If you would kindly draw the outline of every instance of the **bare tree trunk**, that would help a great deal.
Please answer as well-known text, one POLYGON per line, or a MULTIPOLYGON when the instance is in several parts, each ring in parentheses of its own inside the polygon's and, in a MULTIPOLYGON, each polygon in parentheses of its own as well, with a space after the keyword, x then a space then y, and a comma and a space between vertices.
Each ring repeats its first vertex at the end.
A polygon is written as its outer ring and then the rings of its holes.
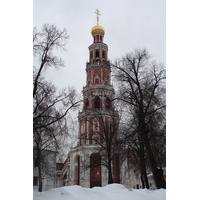
POLYGON ((39 182, 39 186, 38 191, 41 192, 42 192, 42 175, 41 168, 42 167, 38 166, 38 174, 39 182))
POLYGON ((113 178, 112 173, 111 164, 110 162, 108 169, 108 184, 112 184, 113 182, 113 178))
POLYGON ((128 165, 128 173, 129 185, 129 189, 131 192, 131 182, 130 173, 130 169, 128 165))
POLYGON ((143 142, 142 138, 141 136, 140 147, 140 157, 141 173, 141 179, 143 187, 143 188, 147 188, 148 190, 149 186, 148 180, 147 178, 146 165, 144 147, 144 140, 143 142))
MULTIPOLYGON (((108 151, 108 184, 112 184, 113 182, 112 169, 111 162, 111 158, 110 151, 108 151)), ((108 149, 109 149, 109 148, 108 147, 108 149)))
POLYGON ((141 177, 142 187, 145 188, 144 177, 143 179, 144 174, 142 168, 141 170, 141 177))
POLYGON ((145 169, 144 175, 145 185, 148 190, 149 188, 149 184, 146 171, 145 169))
POLYGON ((147 152, 152 171, 156 185, 156 186, 158 189, 162 188, 166 188, 166 184, 165 180, 163 176, 162 169, 158 169, 157 166, 157 164, 155 158, 155 154, 154 156, 151 148, 150 143, 150 142, 148 138, 148 133, 145 129, 145 123, 142 123, 141 133, 147 152))
POLYGON ((141 173, 141 180, 143 188, 145 188, 144 177, 145 169, 146 171, 144 156, 144 145, 142 141, 141 140, 140 147, 140 163, 141 167, 140 165, 141 171, 140 169, 141 173))
POLYGON ((156 162, 151 149, 149 142, 146 140, 145 144, 146 146, 149 159, 151 166, 151 167, 153 174, 156 185, 156 186, 158 189, 162 188, 166 188, 166 183, 163 175, 163 171, 162 169, 158 169, 157 166, 156 162))
POLYGON ((145 188, 149 189, 149 184, 147 176, 146 169, 141 168, 141 180, 143 188, 145 188))
POLYGON ((38 174, 39 186, 38 191, 41 192, 42 192, 42 176, 41 161, 41 154, 40 150, 37 150, 37 154, 38 164, 38 174))
POLYGON ((141 179, 143 187, 144 188, 150 189, 149 188, 149 184, 147 176, 146 167, 144 164, 141 166, 141 179))

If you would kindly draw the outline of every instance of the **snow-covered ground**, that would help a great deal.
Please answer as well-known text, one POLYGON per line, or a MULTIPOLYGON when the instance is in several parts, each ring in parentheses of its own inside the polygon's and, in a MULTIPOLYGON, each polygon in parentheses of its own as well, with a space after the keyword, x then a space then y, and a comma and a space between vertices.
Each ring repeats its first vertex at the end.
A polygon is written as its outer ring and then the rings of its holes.
POLYGON ((33 200, 165 200, 166 198, 166 190, 164 189, 155 190, 139 189, 135 189, 131 191, 124 187, 123 185, 119 184, 111 184, 104 187, 84 188, 80 186, 75 185, 73 186, 67 186, 53 189, 43 192, 39 193, 38 191, 34 190, 33 196, 33 200))

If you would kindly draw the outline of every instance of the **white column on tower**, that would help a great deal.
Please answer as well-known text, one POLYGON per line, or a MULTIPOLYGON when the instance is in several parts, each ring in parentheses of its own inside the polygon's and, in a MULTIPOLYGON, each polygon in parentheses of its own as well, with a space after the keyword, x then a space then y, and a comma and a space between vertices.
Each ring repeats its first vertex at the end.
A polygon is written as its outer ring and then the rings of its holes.
POLYGON ((101 84, 103 84, 103 68, 101 66, 101 84))
POLYGON ((91 70, 91 82, 93 85, 93 67, 91 70))

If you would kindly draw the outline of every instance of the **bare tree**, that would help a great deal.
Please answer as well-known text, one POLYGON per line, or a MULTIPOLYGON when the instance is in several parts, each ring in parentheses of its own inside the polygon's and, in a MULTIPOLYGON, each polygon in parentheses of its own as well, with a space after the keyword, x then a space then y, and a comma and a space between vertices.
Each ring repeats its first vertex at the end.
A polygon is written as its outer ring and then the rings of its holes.
POLYGON ((64 66, 64 62, 62 59, 55 55, 55 50, 66 51, 65 47, 67 40, 69 36, 66 29, 64 27, 64 29, 60 31, 55 25, 44 24, 42 31, 37 31, 37 27, 34 27, 33 32, 33 54, 35 58, 40 62, 39 67, 37 72, 35 75, 33 86, 33 97, 35 96, 37 88, 39 78, 41 75, 45 67, 53 67, 57 68, 61 66, 64 66))
MULTIPOLYGON (((162 168, 160 168, 156 154, 153 149, 153 142, 152 138, 155 133, 156 128, 150 128, 150 124, 153 127, 158 127, 158 122, 154 116, 159 112, 163 113, 162 112, 165 108, 165 70, 162 64, 158 64, 155 62, 150 62, 150 57, 148 52, 144 49, 145 50, 136 50, 133 52, 118 60, 112 65, 114 77, 119 89, 119 94, 118 99, 123 102, 131 108, 132 114, 132 124, 135 124, 134 131, 131 133, 132 137, 135 133, 138 137, 137 140, 139 141, 140 151, 144 151, 138 155, 142 157, 139 159, 144 158, 146 152, 147 156, 154 178, 157 188, 166 188, 166 183, 163 174, 162 168)), ((155 139, 157 142, 158 138, 154 137, 154 144, 156 144, 155 139)), ((161 131, 160 133, 164 135, 161 131)))
POLYGON ((74 109, 78 106, 78 102, 76 99, 76 93, 75 89, 71 88, 67 90, 63 90, 57 94, 57 91, 54 85, 44 81, 40 82, 38 80, 38 88, 33 100, 33 137, 34 157, 37 161, 38 172, 39 184, 39 191, 42 191, 42 169, 47 168, 48 163, 47 158, 52 152, 59 153, 61 141, 65 139, 68 135, 67 128, 67 124, 66 117, 70 110, 74 109))
POLYGON ((34 57, 37 61, 38 65, 34 67, 33 82, 33 137, 34 159, 37 164, 38 169, 39 187, 39 191, 42 192, 42 184, 43 174, 51 176, 51 171, 48 158, 51 154, 59 153, 61 150, 61 142, 66 140, 65 139, 68 135, 68 124, 67 117, 70 111, 77 108, 79 103, 76 92, 76 91, 73 87, 59 91, 56 88, 52 83, 45 81, 43 74, 45 68, 49 67, 53 67, 58 68, 64 66, 64 61, 56 55, 55 49, 60 51, 65 50, 65 47, 67 40, 69 37, 65 28, 61 31, 54 25, 45 24, 42 29, 42 31, 37 31, 36 26, 33 31, 33 53, 34 57))
POLYGON ((123 101, 118 101, 118 107, 122 108, 121 111, 121 121, 119 127, 120 136, 122 140, 123 148, 122 147, 125 157, 127 158, 128 162, 128 170, 132 168, 135 172, 140 173, 141 183, 142 181, 143 188, 149 188, 149 185, 147 175, 147 162, 145 148, 143 143, 142 143, 140 134, 138 133, 137 124, 137 120, 135 119, 134 112, 130 109, 132 109, 130 105, 126 105, 123 101))

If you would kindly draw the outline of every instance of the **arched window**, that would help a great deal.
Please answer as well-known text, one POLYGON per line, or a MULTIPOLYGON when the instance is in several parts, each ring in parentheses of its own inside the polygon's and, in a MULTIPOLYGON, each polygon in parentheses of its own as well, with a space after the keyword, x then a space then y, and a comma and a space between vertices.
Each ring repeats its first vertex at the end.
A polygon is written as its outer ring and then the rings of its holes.
POLYGON ((86 104, 85 108, 87 109, 89 105, 89 101, 87 97, 86 99, 85 106, 86 104))
POLYGON ((93 58, 93 54, 91 50, 90 55, 90 63, 93 58))
POLYGON ((104 55, 102 55, 104 60, 105 58, 105 53, 104 50, 102 54, 104 55))
POLYGON ((100 59, 99 58, 99 50, 96 50, 96 60, 100 59))
POLYGON ((99 84, 100 83, 100 79, 99 76, 95 76, 94 81, 95 84, 99 84))
POLYGON ((95 96, 95 100, 94 104, 95 108, 100 108, 100 100, 99 96, 95 96))
POLYGON ((103 50, 102 55, 104 60, 106 61, 106 52, 104 51, 103 50))
POLYGON ((102 36, 100 34, 100 42, 102 42, 102 36))

